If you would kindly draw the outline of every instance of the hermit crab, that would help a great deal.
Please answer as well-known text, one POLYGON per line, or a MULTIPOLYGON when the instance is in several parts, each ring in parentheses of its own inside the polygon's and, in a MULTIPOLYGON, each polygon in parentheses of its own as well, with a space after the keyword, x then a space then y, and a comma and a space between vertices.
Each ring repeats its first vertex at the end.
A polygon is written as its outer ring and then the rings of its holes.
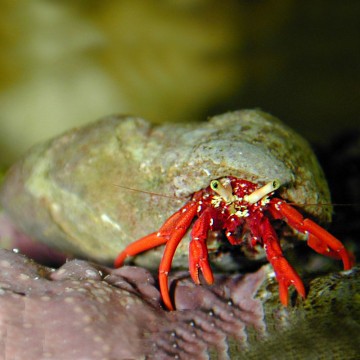
POLYGON ((154 125, 140 118, 125 116, 113 116, 68 132, 34 148, 10 170, 0 194, 3 207, 24 232, 36 239, 69 254, 107 263, 115 261, 115 266, 120 266, 128 256, 135 256, 134 263, 153 269, 159 268, 160 289, 165 305, 170 309, 174 309, 168 289, 168 274, 171 267, 186 267, 189 258, 190 273, 196 283, 200 282, 200 271, 209 284, 214 280, 209 262, 215 263, 217 268, 226 271, 232 264, 221 257, 208 258, 208 246, 212 238, 243 246, 247 252, 259 253, 262 247, 267 258, 272 265, 279 283, 280 297, 283 304, 288 304, 288 286, 293 285, 301 296, 306 296, 302 281, 283 255, 280 242, 286 238, 300 235, 317 252, 342 260, 345 270, 352 267, 352 259, 342 243, 308 217, 324 223, 331 219, 331 208, 317 205, 330 202, 329 192, 323 173, 306 141, 274 117, 257 110, 242 110, 223 114, 201 123, 154 125), (273 227, 280 220, 284 220, 288 227, 273 227), (296 210, 292 203, 302 205, 296 210))
POLYGON ((305 218, 296 210, 285 201, 275 197, 270 197, 280 185, 279 180, 274 180, 261 187, 250 181, 229 176, 211 182, 209 187, 194 194, 191 200, 165 222, 159 231, 146 236, 131 244, 118 256, 115 262, 115 266, 121 266, 127 256, 133 256, 157 246, 166 244, 163 257, 159 269, 159 280, 162 297, 165 304, 169 309, 173 309, 168 289, 168 275, 171 267, 171 263, 178 244, 182 239, 195 217, 198 217, 192 228, 189 249, 189 266, 191 277, 195 283, 200 284, 199 275, 200 269, 208 285, 213 283, 213 274, 209 264, 207 247, 206 243, 209 231, 215 231, 224 230, 226 237, 231 244, 236 245, 244 243, 252 249, 259 245, 264 247, 268 261, 272 264, 279 284, 280 300, 284 305, 288 305, 288 286, 293 285, 301 296, 305 298, 305 288, 299 276, 283 255, 277 234, 271 224, 270 219, 282 219, 298 231, 307 235, 308 245, 319 253, 342 260, 345 270, 350 269, 352 265, 350 257, 343 244, 324 229, 311 220, 305 218))

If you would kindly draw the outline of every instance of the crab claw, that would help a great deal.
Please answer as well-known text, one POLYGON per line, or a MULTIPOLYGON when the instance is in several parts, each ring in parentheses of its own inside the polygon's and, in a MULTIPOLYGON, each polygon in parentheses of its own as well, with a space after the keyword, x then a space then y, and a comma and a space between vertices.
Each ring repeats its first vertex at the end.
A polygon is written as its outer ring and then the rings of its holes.
POLYGON ((308 245, 316 251, 321 254, 339 259, 341 259, 345 270, 351 269, 354 264, 354 260, 351 254, 347 251, 342 243, 336 238, 316 223, 309 219, 305 219, 298 211, 285 202, 280 201, 274 206, 278 211, 278 215, 286 220, 288 224, 297 230, 302 233, 308 234, 308 245))
POLYGON ((275 231, 271 225, 268 218, 263 218, 260 228, 261 236, 263 240, 266 255, 275 272, 276 278, 279 284, 279 296, 281 301, 284 306, 287 306, 289 301, 288 289, 292 284, 299 294, 305 299, 306 293, 305 288, 301 279, 294 269, 283 256, 279 241, 275 231))
POLYGON ((343 261, 344 270, 348 270, 352 268, 354 264, 354 259, 352 255, 348 252, 343 244, 337 239, 329 233, 324 229, 309 219, 304 219, 304 229, 309 233, 308 244, 309 246, 319 253, 328 256, 338 259, 343 261))
POLYGON ((271 262, 275 272, 277 280, 279 284, 279 295, 281 303, 285 306, 287 306, 289 301, 288 289, 292 284, 299 294, 305 299, 306 293, 305 288, 301 279, 293 268, 287 261, 283 256, 277 258, 273 258, 271 262))
POLYGON ((193 280, 196 284, 200 284, 199 274, 199 270, 201 270, 206 282, 211 285, 214 281, 213 274, 209 264, 207 247, 205 243, 200 241, 192 240, 189 245, 189 266, 190 274, 193 280))
POLYGON ((201 271, 205 279, 208 284, 212 284, 214 281, 212 270, 211 270, 208 258, 208 253, 206 241, 208 236, 208 233, 213 223, 212 209, 208 207, 195 222, 192 229, 191 236, 191 240, 189 246, 189 269, 191 276, 193 280, 196 284, 200 284, 199 271, 201 271))

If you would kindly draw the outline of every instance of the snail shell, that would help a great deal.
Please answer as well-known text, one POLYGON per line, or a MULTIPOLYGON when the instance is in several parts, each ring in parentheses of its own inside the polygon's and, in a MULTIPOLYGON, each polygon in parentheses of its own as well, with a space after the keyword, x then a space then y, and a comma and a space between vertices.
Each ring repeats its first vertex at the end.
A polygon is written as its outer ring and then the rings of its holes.
MULTIPOLYGON (((125 116, 111 116, 77 129, 71 130, 30 150, 21 161, 14 165, 7 176, 1 191, 2 204, 13 220, 26 233, 38 240, 68 253, 102 262, 109 262, 129 243, 158 229, 167 217, 178 210, 194 192, 209 185, 210 180, 224 176, 231 175, 263 184, 275 178, 279 178, 283 185, 278 194, 289 201, 301 204, 329 203, 330 199, 328 187, 322 171, 308 143, 301 137, 274 117, 257 110, 244 110, 222 114, 202 123, 154 125, 140 118, 125 116)), ((320 206, 307 206, 305 211, 319 220, 330 221, 331 208, 320 206)), ((174 265, 187 264, 187 243, 183 241, 178 250, 174 265)), ((161 256, 161 250, 154 250, 149 261, 156 268, 154 259, 161 256)))

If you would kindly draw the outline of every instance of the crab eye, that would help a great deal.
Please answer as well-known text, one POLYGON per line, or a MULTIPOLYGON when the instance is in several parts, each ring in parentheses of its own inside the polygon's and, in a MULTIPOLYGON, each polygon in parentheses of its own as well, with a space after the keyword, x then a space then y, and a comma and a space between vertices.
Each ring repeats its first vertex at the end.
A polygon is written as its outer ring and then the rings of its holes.
POLYGON ((272 183, 273 190, 277 190, 281 185, 280 181, 278 179, 274 179, 272 183))
POLYGON ((215 191, 218 190, 220 183, 218 180, 212 180, 210 183, 210 185, 211 189, 215 191))
POLYGON ((225 186, 221 181, 217 180, 212 180, 210 183, 210 185, 211 189, 224 199, 226 202, 233 201, 233 197, 231 184, 229 183, 225 183, 225 186))

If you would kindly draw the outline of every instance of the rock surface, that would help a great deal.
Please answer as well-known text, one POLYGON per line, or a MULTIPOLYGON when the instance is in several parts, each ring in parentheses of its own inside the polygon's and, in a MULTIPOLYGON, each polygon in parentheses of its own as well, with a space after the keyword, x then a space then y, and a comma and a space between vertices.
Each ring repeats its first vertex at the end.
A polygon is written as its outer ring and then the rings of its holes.
POLYGON ((172 277, 171 288, 177 310, 173 312, 167 312, 161 307, 160 296, 152 275, 144 269, 133 267, 125 267, 115 270, 78 260, 69 261, 57 270, 39 265, 23 256, 6 250, 0 250, 0 356, 4 359, 145 359, 299 359, 318 359, 321 353, 321 358, 344 359, 356 359, 360 337, 360 313, 359 309, 360 273, 356 268, 350 272, 332 275, 312 281, 308 298, 304 301, 292 297, 293 305, 287 309, 279 306, 276 288, 268 265, 255 272, 244 275, 218 275, 214 286, 195 286, 186 273, 177 273, 172 277))

